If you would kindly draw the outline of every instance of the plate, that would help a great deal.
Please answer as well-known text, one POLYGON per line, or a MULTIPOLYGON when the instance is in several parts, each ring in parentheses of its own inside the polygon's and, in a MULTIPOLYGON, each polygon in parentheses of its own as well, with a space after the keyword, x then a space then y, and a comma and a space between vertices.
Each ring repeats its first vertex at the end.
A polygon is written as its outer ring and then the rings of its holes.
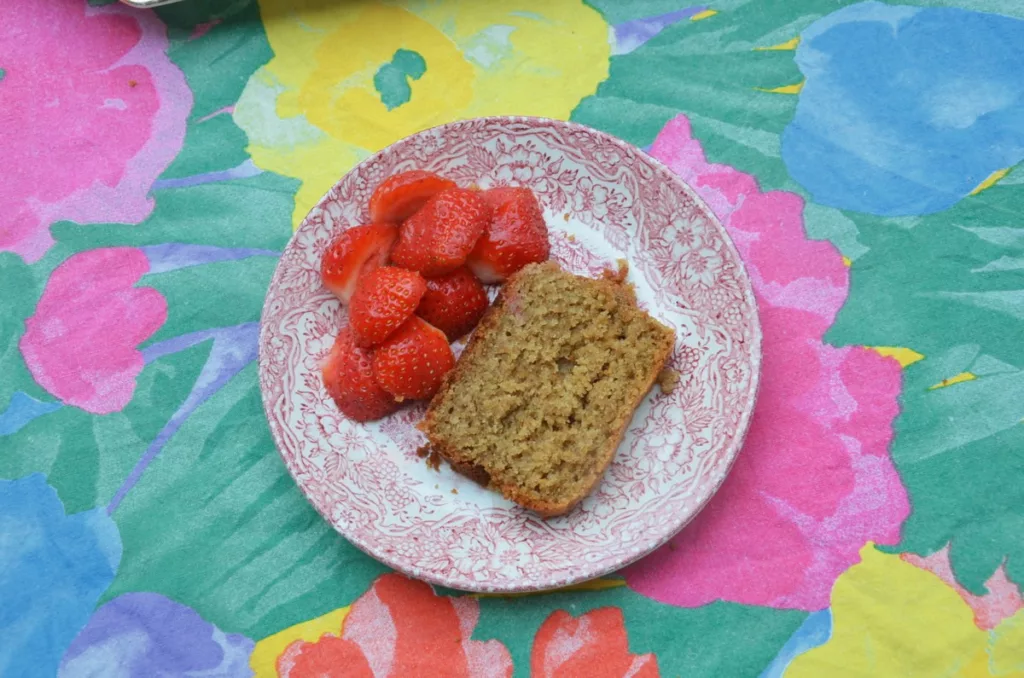
POLYGON ((761 335, 752 288, 736 249, 711 211, 679 177, 635 147, 599 131, 563 121, 518 117, 491 117, 451 123, 417 133, 364 160, 337 183, 302 222, 279 260, 263 309, 259 348, 260 385, 270 429, 289 472, 321 515, 352 543, 391 567, 434 584, 475 592, 509 593, 558 588, 610 573, 661 546, 695 516, 723 482, 742 444, 754 406, 761 358, 761 335), (319 266, 324 250, 337 232, 368 221, 367 204, 373 189, 390 174, 413 169, 432 170, 467 186, 523 185, 536 192, 551 230, 552 257, 573 272, 594 277, 625 258, 641 306, 677 331, 677 344, 669 362, 683 377, 670 395, 655 387, 638 409, 601 484, 567 516, 545 520, 460 476, 444 464, 434 471, 416 453, 425 440, 415 427, 426 407, 421 403, 372 424, 353 423, 340 414, 326 392, 318 369, 346 317, 338 302, 319 283, 319 266))

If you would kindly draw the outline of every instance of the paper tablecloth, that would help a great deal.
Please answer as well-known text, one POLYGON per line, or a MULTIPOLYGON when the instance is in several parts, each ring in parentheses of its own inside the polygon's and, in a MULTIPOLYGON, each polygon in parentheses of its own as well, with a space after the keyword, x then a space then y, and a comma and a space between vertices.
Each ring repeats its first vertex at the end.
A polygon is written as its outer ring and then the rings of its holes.
MULTIPOLYGON (((667 0, 366 2, 338 0, 189 0, 151 12, 84 0, 0 2, 0 519, 0 675, 7 676, 796 676, 1024 676, 1024 371, 1024 174, 1014 168, 1024 157, 1024 6, 1014 0, 941 0, 893 4, 823 0, 723 0, 698 6, 667 0), (463 595, 392 574, 339 537, 304 500, 275 451, 262 413, 255 360, 260 306, 279 253, 307 209, 353 164, 396 139, 439 122, 492 114, 523 114, 577 120, 641 146, 690 183, 729 229, 740 232, 764 327, 763 385, 747 444, 727 482, 708 508, 669 545, 620 573, 564 592, 510 598, 463 595)), ((516 180, 535 187, 550 180, 521 147, 516 180)), ((608 196, 594 190, 592 211, 599 218, 608 196)))

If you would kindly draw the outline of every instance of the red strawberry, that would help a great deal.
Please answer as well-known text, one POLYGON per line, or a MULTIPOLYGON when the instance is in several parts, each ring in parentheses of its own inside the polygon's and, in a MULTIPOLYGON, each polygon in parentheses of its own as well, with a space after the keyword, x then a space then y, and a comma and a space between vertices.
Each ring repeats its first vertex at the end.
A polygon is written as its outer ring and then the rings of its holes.
POLYGON ((444 377, 455 364, 455 359, 444 333, 415 315, 407 321, 375 351, 373 363, 374 374, 379 384, 398 399, 429 399, 438 391, 444 377))
POLYGON ((454 341, 474 328, 488 307, 488 298, 484 287, 466 267, 460 267, 447 276, 426 280, 426 291, 416 311, 417 315, 444 332, 450 341, 454 341))
POLYGON ((337 337, 330 353, 322 368, 322 373, 326 389, 342 413, 353 420, 364 422, 381 418, 397 410, 400 406, 391 395, 380 387, 373 374, 373 352, 356 347, 350 328, 345 327, 337 337))
POLYGON ((350 303, 349 320, 356 346, 369 348, 382 342, 414 313, 427 288, 423 277, 418 273, 400 268, 385 266, 371 271, 361 278, 350 303))
POLYGON ((532 196, 533 194, 530 188, 520 187, 504 186, 506 187, 497 187, 485 190, 480 193, 481 196, 494 211, 504 204, 518 197, 532 196))
POLYGON ((326 250, 321 265, 321 275, 323 284, 345 304, 351 299, 360 276, 386 263, 391 248, 398 235, 398 229, 394 224, 376 223, 349 228, 336 237, 326 250))
POLYGON ((484 236, 480 238, 468 259, 468 265, 477 277, 485 283, 494 283, 502 281, 528 264, 546 260, 550 252, 547 227, 540 206, 531 190, 524 188, 498 188, 483 192, 484 200, 493 205, 493 214, 490 225, 484 236))
POLYGON ((411 216, 423 206, 429 198, 443 190, 457 186, 454 182, 427 171, 413 170, 394 175, 385 180, 376 188, 369 202, 369 213, 374 221, 400 222, 411 216))
POLYGON ((393 264, 421 272, 425 277, 434 277, 447 274, 465 263, 467 256, 486 229, 490 218, 490 209, 477 192, 459 188, 453 188, 440 192, 432 198, 417 212, 402 224, 397 242, 391 254, 393 264))

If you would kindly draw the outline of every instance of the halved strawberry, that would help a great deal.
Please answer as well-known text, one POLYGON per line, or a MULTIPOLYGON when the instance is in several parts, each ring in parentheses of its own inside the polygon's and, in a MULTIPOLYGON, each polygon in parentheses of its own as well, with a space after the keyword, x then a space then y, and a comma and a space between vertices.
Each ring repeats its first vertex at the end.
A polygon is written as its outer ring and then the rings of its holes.
POLYGON ((444 275, 464 264, 468 255, 487 227, 490 217, 490 209, 478 192, 460 188, 453 188, 442 191, 427 201, 422 208, 402 224, 397 241, 391 253, 391 261, 396 265, 418 271, 428 278, 444 275))
POLYGON ((350 302, 349 319, 356 346, 367 348, 374 346, 383 341, 415 312, 427 288, 425 280, 419 273, 396 267, 384 266, 371 271, 361 278, 350 302))
POLYGON ((528 264, 546 260, 550 253, 548 230, 540 207, 532 191, 525 188, 506 188, 489 189, 482 194, 485 201, 493 205, 493 213, 488 231, 478 240, 466 263, 477 277, 485 283, 494 283, 502 281, 528 264))
POLYGON ((397 225, 384 223, 375 223, 349 228, 338 235, 326 250, 321 265, 321 275, 323 284, 345 304, 351 299, 360 276, 386 263, 390 250, 398 235, 397 225))
POLYGON ((369 202, 369 213, 374 221, 400 222, 411 216, 423 206, 429 198, 443 190, 457 186, 454 182, 428 171, 414 170, 394 175, 384 180, 375 190, 369 202))
POLYGON ((478 279, 466 267, 460 267, 448 275, 426 280, 426 291, 416 311, 417 315, 444 332, 449 340, 453 341, 471 331, 477 324, 488 307, 488 299, 486 291, 478 279))
POLYGON ((381 418, 397 410, 400 406, 393 396, 383 389, 376 381, 373 371, 373 352, 355 346, 351 330, 346 326, 337 337, 330 353, 322 367, 322 373, 326 389, 342 413, 355 421, 364 422, 381 418))
POLYGON ((455 359, 444 333, 417 316, 412 316, 374 352, 373 369, 378 384, 398 399, 429 399, 438 391, 444 377, 455 364, 455 359))
POLYGON ((489 189, 480 192, 480 196, 484 199, 493 210, 495 210, 504 204, 518 197, 522 197, 528 195, 533 195, 531 189, 524 187, 503 186, 489 189))

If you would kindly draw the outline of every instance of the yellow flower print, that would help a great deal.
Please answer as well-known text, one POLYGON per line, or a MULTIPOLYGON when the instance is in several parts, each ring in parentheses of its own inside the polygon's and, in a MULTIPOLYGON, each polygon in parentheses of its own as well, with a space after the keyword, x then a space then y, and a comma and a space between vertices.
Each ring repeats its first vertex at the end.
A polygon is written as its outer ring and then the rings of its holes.
POLYGON ((287 648, 297 641, 315 642, 325 635, 339 635, 342 625, 350 610, 351 606, 345 606, 308 621, 291 626, 256 643, 249 661, 250 666, 256 678, 274 678, 278 677, 277 661, 287 648))
POLYGON ((599 14, 579 0, 515 0, 500 3, 451 0, 397 4, 356 0, 325 7, 322 0, 260 0, 261 11, 274 58, 252 76, 235 110, 235 121, 249 134, 251 155, 256 165, 303 181, 296 198, 295 225, 329 187, 360 159, 411 133, 452 120, 491 115, 512 114, 567 118, 582 98, 594 93, 598 84, 607 77, 609 53, 608 27, 599 14))
POLYGON ((796 658, 785 673, 786 678, 861 676, 937 677, 942 676, 1024 676, 1024 611, 1019 612, 990 631, 982 631, 974 625, 972 611, 956 592, 932 573, 905 562, 895 555, 882 554, 869 544, 861 550, 862 561, 838 578, 832 593, 833 631, 827 643, 796 658))

